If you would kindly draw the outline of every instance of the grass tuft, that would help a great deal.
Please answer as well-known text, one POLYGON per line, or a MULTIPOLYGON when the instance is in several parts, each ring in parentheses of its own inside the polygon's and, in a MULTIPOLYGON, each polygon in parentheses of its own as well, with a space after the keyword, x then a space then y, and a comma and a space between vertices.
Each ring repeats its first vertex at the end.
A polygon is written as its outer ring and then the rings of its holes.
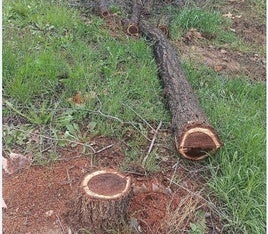
POLYGON ((217 157, 212 157, 210 161, 212 177, 209 181, 208 185, 214 190, 218 197, 222 202, 222 211, 228 208, 225 215, 228 219, 226 226, 227 230, 233 230, 236 234, 237 232, 250 233, 263 233, 265 229, 265 222, 266 218, 265 211, 265 164, 266 160, 265 145, 265 84, 253 82, 247 80, 243 77, 240 79, 229 79, 218 75, 213 71, 205 67, 197 69, 190 64, 185 64, 185 68, 199 97, 201 103, 212 123, 218 131, 224 145, 217 155, 217 157))
POLYGON ((229 42, 234 39, 234 35, 232 32, 226 33, 226 28, 230 27, 231 21, 226 18, 222 17, 221 13, 218 11, 205 10, 201 8, 197 7, 185 7, 177 12, 174 16, 171 23, 171 37, 174 39, 179 39, 187 32, 192 28, 196 29, 200 32, 207 37, 212 38, 216 38, 224 42, 229 42))

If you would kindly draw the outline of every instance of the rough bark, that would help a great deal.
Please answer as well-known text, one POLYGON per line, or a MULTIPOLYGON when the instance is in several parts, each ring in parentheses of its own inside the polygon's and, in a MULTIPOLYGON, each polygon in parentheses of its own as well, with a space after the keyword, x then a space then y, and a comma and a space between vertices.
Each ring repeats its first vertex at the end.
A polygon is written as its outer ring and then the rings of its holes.
POLYGON ((90 230, 93 233, 105 233, 106 230, 112 227, 115 228, 121 226, 123 221, 127 222, 127 213, 130 199, 132 195, 131 181, 130 177, 127 177, 117 171, 109 169, 105 169, 90 173, 84 176, 76 196, 73 200, 71 209, 67 216, 68 216, 68 222, 74 231, 82 228, 90 230))
POLYGON ((126 23, 126 30, 129 35, 134 36, 138 36, 140 31, 139 26, 139 20, 141 13, 142 8, 142 4, 141 0, 135 0, 134 3, 132 10, 132 13, 130 19, 125 21, 126 23))
POLYGON ((198 99, 194 93, 190 84, 187 80, 175 50, 160 29, 152 26, 147 21, 141 21, 140 26, 142 33, 154 42, 154 50, 157 63, 159 67, 159 74, 164 84, 165 96, 167 97, 168 103, 172 116, 172 125, 174 130, 176 147, 179 152, 183 157, 194 160, 200 160, 205 158, 210 154, 215 153, 217 149, 221 147, 222 144, 217 134, 214 129, 210 124, 203 110, 200 106, 198 99))

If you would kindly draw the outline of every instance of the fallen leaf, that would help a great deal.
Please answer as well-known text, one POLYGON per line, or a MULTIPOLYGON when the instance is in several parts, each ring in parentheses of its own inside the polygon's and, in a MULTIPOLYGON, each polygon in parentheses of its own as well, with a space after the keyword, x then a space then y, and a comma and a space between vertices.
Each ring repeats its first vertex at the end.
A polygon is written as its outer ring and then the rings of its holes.
POLYGON ((69 102, 78 106, 82 106, 83 105, 88 101, 90 100, 88 99, 95 99, 96 97, 96 93, 94 91, 90 91, 89 93, 82 94, 79 92, 76 93, 73 97, 69 98, 68 99, 69 102))
POLYGON ((133 190, 134 194, 148 192, 149 190, 145 185, 145 184, 140 185, 142 186, 138 186, 134 184, 133 186, 133 190))
POLYGON ((233 19, 234 18, 233 13, 232 15, 229 11, 227 14, 223 14, 223 17, 225 17, 233 19))
POLYGON ((214 67, 214 71, 217 72, 219 72, 223 70, 226 66, 225 67, 222 65, 215 65, 214 67))
POLYGON ((202 34, 198 31, 196 30, 198 29, 192 28, 186 33, 185 38, 186 39, 190 41, 193 41, 197 39, 203 39, 203 38, 202 34))
POLYGON ((221 16, 232 19, 236 18, 240 18, 243 16, 241 15, 234 15, 229 12, 226 14, 224 14, 221 16))
POLYGON ((7 206, 3 198, 2 199, 2 208, 8 209, 7 208, 7 206))

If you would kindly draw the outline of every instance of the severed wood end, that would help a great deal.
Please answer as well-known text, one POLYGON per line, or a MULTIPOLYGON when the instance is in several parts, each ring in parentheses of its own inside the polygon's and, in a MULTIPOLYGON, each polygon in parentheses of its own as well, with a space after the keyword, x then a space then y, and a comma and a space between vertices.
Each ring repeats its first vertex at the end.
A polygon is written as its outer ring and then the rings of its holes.
POLYGON ((186 130, 183 133, 180 137, 180 140, 178 141, 176 136, 176 142, 177 148, 180 154, 184 157, 188 159, 195 160, 201 160, 205 158, 210 154, 214 154, 222 145, 222 144, 219 138, 215 132, 211 127, 207 126, 203 127, 197 126, 186 130))
POLYGON ((131 188, 131 181, 130 177, 125 177, 127 176, 123 175, 117 171, 110 169, 105 169, 103 170, 99 170, 92 173, 88 174, 84 177, 82 181, 81 186, 85 193, 91 198, 106 200, 119 199, 129 193, 129 192, 131 188))

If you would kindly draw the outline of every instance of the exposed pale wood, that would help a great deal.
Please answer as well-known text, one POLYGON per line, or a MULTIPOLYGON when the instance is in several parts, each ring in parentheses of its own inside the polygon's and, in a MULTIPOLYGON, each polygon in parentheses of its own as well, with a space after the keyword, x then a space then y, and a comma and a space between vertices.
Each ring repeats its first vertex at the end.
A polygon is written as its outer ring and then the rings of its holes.
POLYGON ((113 228, 117 227, 128 221, 127 212, 132 193, 131 182, 131 178, 122 174, 116 170, 108 169, 103 169, 87 174, 83 178, 75 198, 73 199, 71 209, 68 215, 68 219, 71 224, 73 230, 76 231, 81 228, 87 229, 94 233, 106 233, 103 231, 113 226, 113 228))

